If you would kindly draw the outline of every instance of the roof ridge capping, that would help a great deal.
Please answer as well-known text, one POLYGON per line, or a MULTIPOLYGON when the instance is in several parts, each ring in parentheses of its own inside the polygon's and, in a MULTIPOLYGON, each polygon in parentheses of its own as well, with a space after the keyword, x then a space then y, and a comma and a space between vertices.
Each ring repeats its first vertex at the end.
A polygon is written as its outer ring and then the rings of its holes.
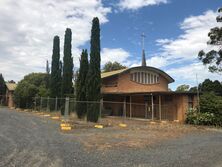
POLYGON ((120 74, 129 70, 136 69, 147 69, 155 72, 162 75, 163 76, 170 82, 168 83, 171 83, 175 81, 172 77, 165 72, 157 68, 149 66, 137 66, 135 67, 127 68, 119 70, 112 71, 108 72, 101 73, 101 78, 105 78, 115 75, 120 74))

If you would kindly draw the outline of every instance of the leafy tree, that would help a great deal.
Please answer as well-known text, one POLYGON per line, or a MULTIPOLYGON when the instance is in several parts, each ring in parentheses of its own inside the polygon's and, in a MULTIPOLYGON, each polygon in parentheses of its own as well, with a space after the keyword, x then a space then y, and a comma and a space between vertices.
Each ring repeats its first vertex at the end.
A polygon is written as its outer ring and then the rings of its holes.
POLYGON ((6 87, 4 78, 2 74, 0 74, 0 96, 4 95, 2 96, 4 96, 6 92, 6 87))
POLYGON ((193 86, 195 87, 191 87, 189 90, 189 92, 193 92, 196 93, 197 91, 197 86, 193 86))
MULTIPOLYGON (((202 61, 204 65, 209 65, 208 69, 209 69, 210 72, 217 72, 221 73, 222 71, 222 27, 214 27, 216 28, 212 28, 208 34, 208 35, 210 39, 208 42, 209 45, 218 46, 220 46, 218 50, 212 50, 206 53, 202 50, 199 52, 198 56, 199 60, 201 60, 202 61)), ((218 23, 219 22, 222 22, 222 16, 219 15, 216 19, 218 23)), ((222 12, 222 8, 221 7, 218 11, 219 13, 222 12)))
POLYGON ((61 74, 60 57, 60 41, 59 36, 55 36, 53 42, 53 48, 52 61, 51 68, 50 85, 50 97, 54 98, 56 97, 60 97, 61 93, 61 74))
MULTIPOLYGON (((79 101, 85 101, 87 100, 86 95, 86 82, 88 70, 88 55, 87 50, 83 50, 81 55, 80 64, 80 68, 79 70, 77 79, 76 84, 76 100, 79 101)), ((81 102, 77 102, 76 107, 78 118, 82 118, 86 115, 87 111, 87 107, 86 103, 81 102)))
POLYGON ((176 91, 180 92, 184 92, 188 91, 190 86, 188 85, 183 84, 183 85, 178 86, 176 90, 176 91))
POLYGON ((214 113, 212 114, 221 115, 222 117, 222 97, 218 96, 217 96, 212 92, 210 93, 203 93, 205 94, 201 95, 200 100, 200 111, 204 113, 205 112, 214 113))
POLYGON ((107 72, 117 70, 124 69, 127 67, 125 66, 124 66, 117 62, 116 61, 114 62, 108 61, 110 62, 108 62, 104 65, 103 72, 107 72))
POLYGON ((100 29, 99 20, 97 17, 93 19, 92 24, 91 34, 91 38, 90 45, 91 43, 90 52, 90 63, 88 72, 87 77, 87 100, 90 101, 99 102, 97 103, 89 103, 87 106, 87 121, 96 122, 98 121, 99 115, 100 106, 99 103, 101 96, 100 92, 101 86, 101 77, 100 64, 101 60, 100 55, 100 29))
POLYGON ((26 75, 18 84, 14 93, 14 97, 15 103, 17 107, 25 108, 29 108, 33 106, 34 100, 33 98, 37 96, 45 97, 49 96, 49 91, 46 86, 47 86, 47 82, 49 75, 48 75, 44 73, 33 73, 26 75))
POLYGON ((217 95, 218 95, 222 96, 222 85, 218 80, 212 81, 209 79, 205 79, 203 83, 199 85, 201 92, 212 92, 216 94, 217 95))
POLYGON ((71 51, 72 47, 71 43, 72 39, 72 33, 70 28, 67 28, 65 32, 64 47, 63 67, 62 87, 62 97, 67 96, 73 92, 73 85, 72 81, 73 73, 73 59, 71 51))

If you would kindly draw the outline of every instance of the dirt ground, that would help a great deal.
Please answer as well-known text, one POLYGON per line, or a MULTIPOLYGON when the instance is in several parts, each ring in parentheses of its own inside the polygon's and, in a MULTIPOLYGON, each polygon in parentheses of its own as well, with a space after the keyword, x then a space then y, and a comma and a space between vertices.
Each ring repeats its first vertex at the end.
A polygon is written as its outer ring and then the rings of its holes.
POLYGON ((84 120, 78 120, 75 114, 71 114, 71 116, 67 119, 63 117, 57 112, 31 112, 27 110, 16 110, 22 112, 28 112, 43 118, 46 119, 52 119, 52 117, 60 117, 56 121, 61 123, 65 122, 72 126, 72 131, 63 131, 63 133, 68 133, 74 134, 74 138, 83 144, 88 151, 96 149, 99 150, 114 149, 122 147, 131 148, 141 148, 148 147, 154 144, 168 139, 177 138, 183 135, 193 132, 202 133, 208 129, 206 127, 187 125, 180 123, 169 121, 154 121, 142 119, 126 119, 119 117, 108 117, 100 119, 98 123, 91 123, 84 120), (95 125, 101 125, 104 127, 100 129, 95 128, 95 125), (120 124, 125 124, 127 127, 121 127, 120 124))
MULTIPOLYGON (((185 124, 169 121, 155 121, 140 119, 126 119, 118 117, 108 117, 100 119, 98 123, 91 123, 81 120, 77 119, 76 114, 72 114, 65 122, 69 123, 72 127, 72 131, 63 131, 63 133, 69 133, 73 134, 74 139, 77 140, 84 145, 86 150, 90 151, 95 149, 104 151, 108 149, 124 148, 142 148, 151 146, 164 140, 166 140, 180 137, 189 133, 204 133, 207 129, 206 127, 186 125, 185 124), (101 129, 95 128, 95 125, 101 125, 104 127, 101 129), (121 127, 120 124, 125 124, 127 127, 121 127)), ((60 120, 55 120, 61 122, 66 118, 61 117, 59 113, 55 112, 50 113, 42 112, 38 112, 34 114, 36 114, 39 116, 46 117, 43 119, 50 119, 53 117, 58 116, 60 120)))
POLYGON ((155 167, 188 167, 192 166, 199 167, 220 167, 222 163, 222 129, 202 127, 197 127, 170 122, 154 123, 149 121, 125 120, 118 118, 104 118, 98 123, 105 126, 101 129, 95 128, 95 124, 78 120, 72 116, 70 123, 73 129, 70 131, 61 131, 60 126, 61 122, 61 118, 58 113, 39 113, 26 111, 18 112, 4 108, 0 108, 0 120, 1 124, 0 131, 0 166, 9 167, 19 166, 26 167, 34 166, 35 167, 45 167, 52 166, 58 167, 62 166, 71 167, 75 166, 82 167, 88 166, 93 167, 103 166, 110 167, 120 166, 125 167, 133 166, 138 167, 144 166, 155 167), (118 123, 125 123, 127 127, 120 127, 118 123), (56 115, 58 119, 53 119, 56 115))
POLYGON ((177 138, 192 132, 202 133, 206 131, 206 127, 201 127, 197 126, 197 127, 177 123, 162 121, 164 122, 160 122, 137 120, 124 120, 121 118, 103 118, 99 124, 104 125, 104 129, 96 129, 92 127, 83 128, 79 126, 74 123, 74 130, 73 130, 76 135, 78 140, 83 143, 86 148, 90 150, 90 149, 94 150, 95 148, 99 150, 122 148, 142 148, 151 146, 155 144, 164 140, 170 139, 177 138), (121 127, 118 125, 122 123, 126 124, 126 127, 121 127))

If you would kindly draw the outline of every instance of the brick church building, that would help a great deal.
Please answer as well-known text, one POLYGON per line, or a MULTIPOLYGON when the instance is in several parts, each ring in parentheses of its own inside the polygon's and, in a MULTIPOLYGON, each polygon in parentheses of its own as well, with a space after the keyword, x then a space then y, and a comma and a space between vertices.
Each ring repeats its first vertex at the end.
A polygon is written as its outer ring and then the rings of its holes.
POLYGON ((167 120, 184 122, 186 115, 186 111, 190 108, 196 107, 197 103, 197 97, 196 93, 186 92, 180 92, 170 91, 168 87, 170 83, 174 82, 173 78, 163 71, 154 67, 146 66, 145 53, 143 49, 142 58, 142 65, 137 67, 128 68, 109 72, 101 73, 102 83, 103 107, 103 112, 105 112, 109 115, 116 116, 121 116, 150 119, 153 120, 167 120))

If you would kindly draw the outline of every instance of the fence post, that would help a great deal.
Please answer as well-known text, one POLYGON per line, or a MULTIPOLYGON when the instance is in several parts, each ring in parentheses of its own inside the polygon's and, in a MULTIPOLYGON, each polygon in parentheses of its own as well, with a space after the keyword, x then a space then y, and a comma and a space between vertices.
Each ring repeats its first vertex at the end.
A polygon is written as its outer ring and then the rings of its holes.
POLYGON ((102 116, 103 104, 103 97, 100 101, 100 109, 99 118, 103 117, 102 116))
POLYGON ((47 111, 50 111, 49 106, 49 101, 50 99, 48 95, 47 100, 47 111))
POLYGON ((35 97, 35 103, 34 101, 35 104, 34 109, 36 112, 36 105, 37 101, 36 98, 38 97, 35 97))
POLYGON ((42 111, 42 98, 41 96, 40 103, 40 111, 42 111))
POLYGON ((66 97, 65 102, 65 113, 64 111, 65 120, 68 120, 69 110, 69 97, 66 97))
POLYGON ((57 111, 58 100, 57 96, 56 98, 55 101, 56 99, 55 104, 55 111, 57 111))

